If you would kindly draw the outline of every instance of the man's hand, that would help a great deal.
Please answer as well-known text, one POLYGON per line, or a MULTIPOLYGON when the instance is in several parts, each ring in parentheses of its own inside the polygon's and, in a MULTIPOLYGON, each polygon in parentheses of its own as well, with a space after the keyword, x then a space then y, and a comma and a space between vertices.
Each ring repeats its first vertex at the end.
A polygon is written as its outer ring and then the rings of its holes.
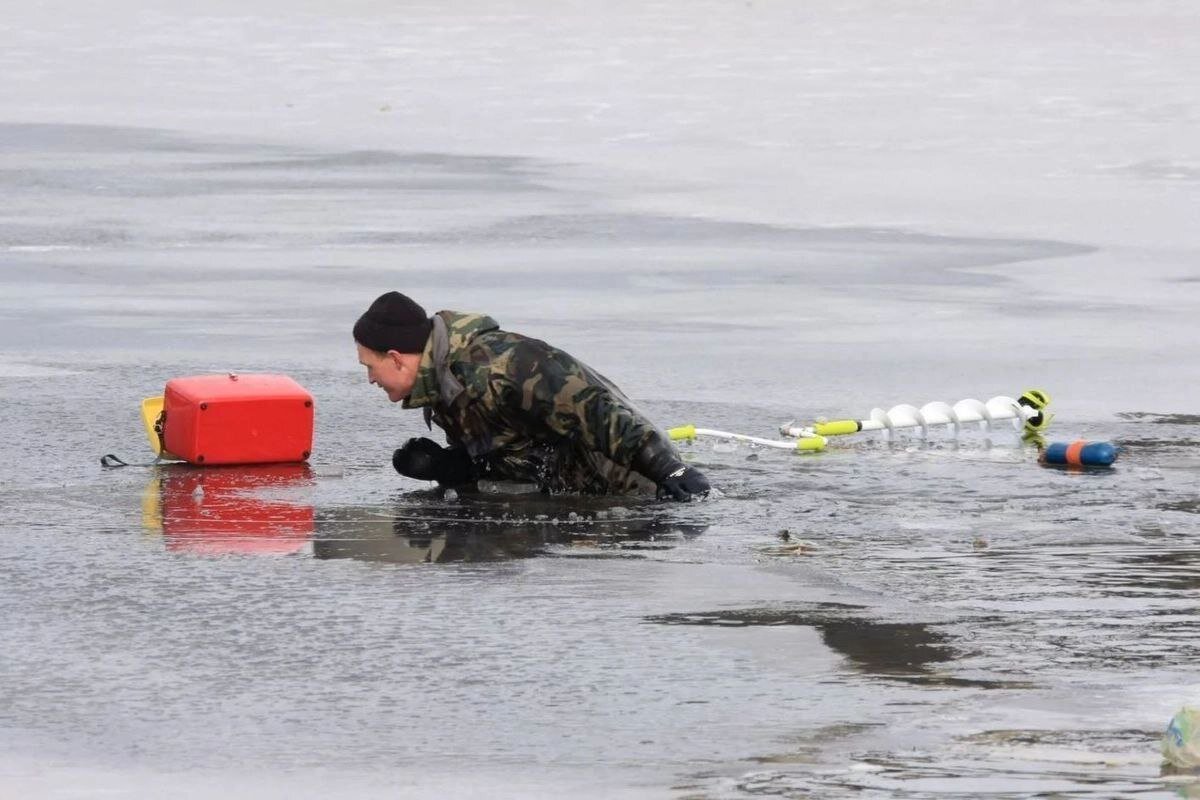
POLYGON ((471 482, 474 478, 471 461, 464 448, 442 447, 428 438, 412 438, 394 452, 392 460, 393 466, 399 474, 418 480, 435 481, 446 486, 453 486, 471 482))
POLYGON ((653 481, 658 487, 657 495, 658 499, 669 498, 680 501, 690 500, 694 496, 705 496, 711 489, 709 482, 700 471, 681 462, 673 447, 660 435, 656 433, 645 443, 636 455, 632 465, 635 470, 653 481))
POLYGON ((658 499, 670 497, 678 501, 688 501, 695 495, 706 496, 712 487, 704 475, 695 468, 681 465, 660 482, 657 494, 658 499))

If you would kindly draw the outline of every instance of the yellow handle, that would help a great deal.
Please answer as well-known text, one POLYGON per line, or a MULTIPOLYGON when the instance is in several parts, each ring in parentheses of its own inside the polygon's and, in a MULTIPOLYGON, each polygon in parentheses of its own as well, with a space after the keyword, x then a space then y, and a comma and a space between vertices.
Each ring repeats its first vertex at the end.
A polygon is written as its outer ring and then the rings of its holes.
POLYGON ((801 451, 820 451, 824 449, 826 445, 826 439, 821 436, 798 438, 796 445, 796 450, 801 451))
POLYGON ((1038 389, 1030 389, 1023 392, 1020 399, 1026 401, 1033 408, 1037 410, 1044 410, 1050 403, 1050 397, 1045 391, 1038 389))
POLYGON ((1046 410, 1050 402, 1050 396, 1042 390, 1036 389, 1028 389, 1020 397, 1020 403, 1040 412, 1025 421, 1024 428, 1027 434, 1036 434, 1047 428, 1054 415, 1046 410))
POLYGON ((836 420, 838 421, 819 422, 814 425, 814 430, 818 435, 825 436, 850 434, 855 433, 861 430, 861 423, 854 420, 836 420))
POLYGON ((686 424, 688 425, 679 426, 668 429, 667 433, 670 440, 674 441, 685 440, 694 440, 696 437, 696 428, 694 424, 686 424))
POLYGON ((152 448, 157 456, 161 456, 163 447, 160 435, 156 428, 156 425, 164 407, 164 396, 144 398, 141 404, 141 410, 145 431, 152 448))

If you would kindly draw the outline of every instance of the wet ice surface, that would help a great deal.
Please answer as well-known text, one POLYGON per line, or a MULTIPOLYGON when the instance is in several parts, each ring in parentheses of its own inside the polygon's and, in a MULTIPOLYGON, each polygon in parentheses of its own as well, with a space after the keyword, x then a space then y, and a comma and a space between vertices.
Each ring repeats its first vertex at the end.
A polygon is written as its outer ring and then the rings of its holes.
MULTIPOLYGON (((619 501, 462 494, 452 500, 409 486, 333 445, 316 465, 202 470, 169 466, 4 488, 7 745, 20 756, 96 771, 100 785, 151 787, 162 774, 232 790, 274 774, 289 793, 309 791, 308 779, 348 782, 325 792, 466 792, 482 780, 498 795, 598 791, 733 797, 812 792, 834 796, 849 786, 880 797, 1065 791, 1099 797, 1160 787, 1156 752, 1163 714, 1196 689, 1187 654, 1193 648, 1198 553, 1194 540, 1196 441, 1190 426, 1154 417, 1105 425, 1126 448, 1118 469, 1081 474, 1039 467, 1027 445, 969 439, 958 444, 866 443, 795 459, 775 451, 688 449, 721 488, 721 496, 686 507, 619 501)), ((332 405, 361 391, 317 382, 314 389, 332 405)), ((16 786, 55 784, 17 767, 6 776, 16 786)))
POLYGON ((1166 4, 1138 12, 1097 4, 921 16, 861 6, 823 13, 712 5, 701 15, 666 4, 612 15, 598 31, 583 9, 535 18, 520 7, 484 16, 417 7, 402 20, 362 3, 335 17, 238 9, 238 16, 108 9, 123 47, 98 44, 92 20, 33 9, 7 30, 0 148, 0 631, 0 789, 25 796, 438 796, 751 797, 1172 796, 1159 774, 1157 737, 1178 705, 1196 701, 1197 467, 1196 74, 1188 17, 1166 4), (377 291, 409 291, 428 307, 490 311, 509 327, 552 340, 612 376, 663 426, 686 422, 769 437, 784 420, 865 414, 871 407, 1048 389, 1058 414, 1049 439, 1112 439, 1124 448, 1115 469, 1081 473, 1038 467, 1035 449, 1004 435, 891 443, 857 437, 812 457, 699 443, 684 450, 720 490, 691 506, 494 494, 443 497, 390 473, 389 451, 423 427, 365 384, 348 341, 349 324, 377 291), (100 471, 101 453, 146 454, 136 405, 172 376, 225 370, 288 372, 318 397, 317 441, 311 466, 100 471))

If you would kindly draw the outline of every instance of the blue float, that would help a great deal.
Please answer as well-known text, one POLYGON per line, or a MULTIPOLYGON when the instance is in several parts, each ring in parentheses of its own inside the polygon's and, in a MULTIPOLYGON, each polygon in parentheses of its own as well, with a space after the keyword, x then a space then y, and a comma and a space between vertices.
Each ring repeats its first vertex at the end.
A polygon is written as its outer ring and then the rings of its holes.
POLYGON ((1118 454, 1118 447, 1110 442, 1091 442, 1079 440, 1072 442, 1055 442, 1047 445, 1042 454, 1042 462, 1050 464, 1085 466, 1110 466, 1115 460, 1118 454))

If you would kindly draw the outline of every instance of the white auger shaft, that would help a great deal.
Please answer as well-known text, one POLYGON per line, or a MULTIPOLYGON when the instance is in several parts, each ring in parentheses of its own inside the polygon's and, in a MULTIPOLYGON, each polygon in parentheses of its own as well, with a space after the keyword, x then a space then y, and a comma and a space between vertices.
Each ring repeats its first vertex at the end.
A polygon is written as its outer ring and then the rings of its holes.
POLYGON ((711 429, 699 428, 689 424, 668 429, 667 434, 672 441, 691 441, 698 437, 709 437, 743 442, 762 446, 795 451, 818 451, 824 448, 826 441, 825 437, 815 435, 810 432, 798 438, 785 440, 770 439, 711 429))
POLYGON ((1019 399, 1003 396, 994 397, 985 403, 974 399, 962 400, 952 406, 944 402, 930 402, 919 408, 905 404, 895 406, 886 411, 880 408, 873 409, 867 419, 820 421, 809 427, 801 427, 786 423, 779 429, 784 435, 793 437, 826 436, 850 434, 862 431, 884 431, 889 438, 896 429, 918 428, 922 437, 927 437, 931 426, 948 426, 954 436, 958 436, 966 425, 978 425, 981 430, 992 430, 998 423, 1009 422, 1016 431, 1024 429, 1032 433, 1039 432, 1047 426, 1052 416, 1045 410, 1049 403, 1049 397, 1044 391, 1033 389, 1023 393, 1019 399))

